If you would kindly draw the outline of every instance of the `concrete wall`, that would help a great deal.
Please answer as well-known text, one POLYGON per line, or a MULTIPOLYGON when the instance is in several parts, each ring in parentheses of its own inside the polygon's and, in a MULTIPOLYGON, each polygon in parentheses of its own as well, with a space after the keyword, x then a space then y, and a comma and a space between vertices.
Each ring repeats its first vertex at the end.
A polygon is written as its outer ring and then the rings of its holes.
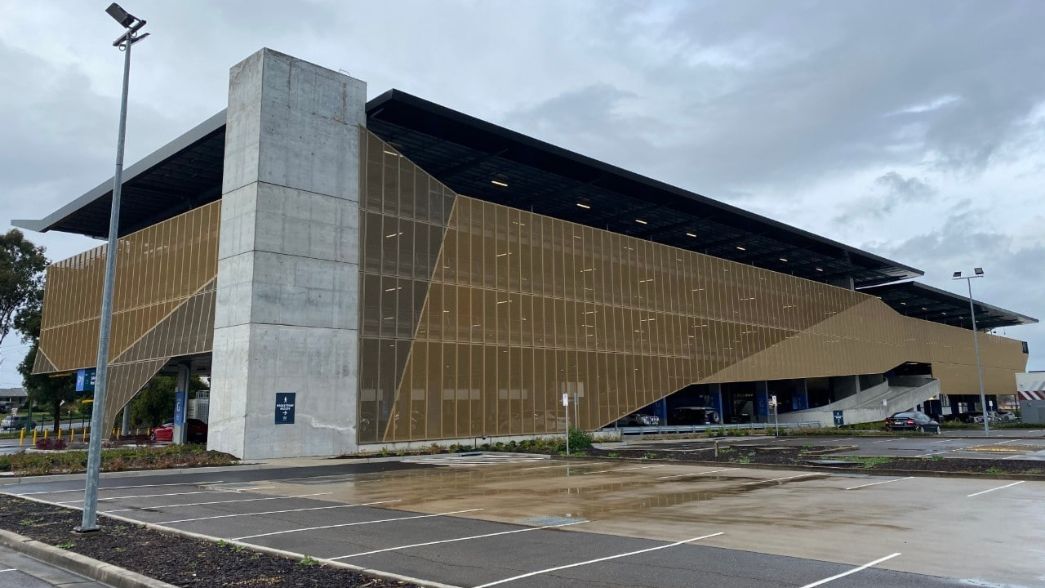
POLYGON ((827 405, 810 409, 779 414, 779 423, 816 422, 825 427, 834 427, 833 410, 843 410, 844 424, 854 424, 881 421, 891 414, 910 409, 940 393, 940 381, 922 379, 919 386, 894 386, 886 382, 862 391, 857 394, 827 405), (886 400, 887 404, 882 404, 882 400, 886 400))
POLYGON ((208 447, 246 458, 327 455, 356 450, 359 300, 359 126, 365 126, 366 83, 264 48, 231 69, 227 119, 208 447), (296 392, 295 424, 275 424, 275 394, 296 392))

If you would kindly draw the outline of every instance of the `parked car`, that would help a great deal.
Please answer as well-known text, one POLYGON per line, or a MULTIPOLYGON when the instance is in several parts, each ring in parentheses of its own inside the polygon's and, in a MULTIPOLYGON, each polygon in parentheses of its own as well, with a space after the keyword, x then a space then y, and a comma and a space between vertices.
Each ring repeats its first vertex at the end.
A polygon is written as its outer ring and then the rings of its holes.
POLYGON ((994 420, 1001 422, 1015 422, 1019 420, 1019 417, 1015 413, 1007 411, 1000 411, 995 414, 994 420))
POLYGON ((902 430, 940 433, 940 424, 924 413, 916 411, 905 411, 896 413, 886 418, 885 423, 886 428, 891 431, 902 430))
POLYGON ((37 422, 31 422, 28 420, 28 416, 10 416, 4 417, 0 423, 0 431, 8 432, 17 431, 25 428, 32 429, 37 426, 37 422))
POLYGON ((706 425, 719 424, 720 420, 718 413, 712 407, 698 406, 685 406, 674 408, 671 413, 670 423, 674 425, 706 425))
POLYGON ((622 418, 617 421, 618 426, 626 427, 633 426, 656 426, 660 424, 660 419, 658 416, 654 415, 639 413, 632 413, 622 418))
MULTIPOLYGON (((186 424, 186 441, 192 443, 202 443, 207 441, 207 423, 197 419, 187 419, 186 424)), ((152 430, 150 436, 150 440, 154 442, 172 442, 174 434, 174 426, 173 422, 168 422, 152 430)))

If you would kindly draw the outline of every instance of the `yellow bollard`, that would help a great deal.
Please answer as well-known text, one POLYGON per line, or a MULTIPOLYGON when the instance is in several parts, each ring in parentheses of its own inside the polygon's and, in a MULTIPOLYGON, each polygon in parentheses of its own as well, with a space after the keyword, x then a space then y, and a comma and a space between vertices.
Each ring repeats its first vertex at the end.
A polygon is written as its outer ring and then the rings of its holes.
POLYGON ((85 425, 82 432, 81 443, 86 443, 87 435, 87 428, 85 425))
POLYGON ((36 446, 37 438, 37 431, 34 427, 33 432, 32 443, 34 447, 36 446))
POLYGON ((57 439, 60 440, 61 440, 62 436, 62 430, 60 427, 58 430, 57 439))
POLYGON ((19 447, 22 447, 24 443, 25 432, 25 428, 20 429, 19 442, 19 447))
POLYGON ((49 431, 50 430, 46 429, 44 431, 44 439, 47 439, 49 435, 49 431))

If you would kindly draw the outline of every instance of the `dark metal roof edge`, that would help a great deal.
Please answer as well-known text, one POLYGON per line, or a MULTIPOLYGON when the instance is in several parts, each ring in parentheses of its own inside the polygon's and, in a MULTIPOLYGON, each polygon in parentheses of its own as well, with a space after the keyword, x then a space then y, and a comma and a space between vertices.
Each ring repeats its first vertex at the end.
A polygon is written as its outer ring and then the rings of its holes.
POLYGON ((681 196, 744 218, 766 224, 780 230, 858 255, 866 257, 884 265, 890 265, 909 272, 915 277, 924 275, 924 271, 805 230, 669 184, 566 149, 452 109, 393 88, 368 102, 366 108, 368 116, 384 107, 388 103, 397 101, 449 119, 456 123, 473 126, 507 140, 516 141, 528 147, 545 151, 577 163, 593 167, 607 173, 614 174, 647 186, 681 196))
MULTIPOLYGON (((222 110, 130 166, 124 171, 123 185, 132 180, 137 176, 192 145, 207 136, 223 128, 226 122, 227 108, 222 110)), ((46 232, 79 209, 111 193, 113 185, 113 176, 109 179, 42 219, 20 219, 10 221, 14 226, 40 232, 46 232)))
MULTIPOLYGON (((968 300, 967 296, 945 290, 916 281, 904 281, 862 288, 857 291, 874 295, 876 290, 882 290, 906 288, 919 290, 952 299, 963 304, 967 304, 968 300)), ((973 303, 988 310, 1014 317, 1019 323, 1014 326, 1040 323, 1038 319, 1030 316, 996 306, 973 298, 973 303)))

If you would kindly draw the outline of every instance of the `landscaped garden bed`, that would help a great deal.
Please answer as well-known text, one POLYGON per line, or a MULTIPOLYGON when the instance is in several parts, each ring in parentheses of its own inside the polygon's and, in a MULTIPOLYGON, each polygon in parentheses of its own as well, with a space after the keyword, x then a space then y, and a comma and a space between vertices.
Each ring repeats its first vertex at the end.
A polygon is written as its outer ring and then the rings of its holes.
POLYGON ((247 586, 252 587, 365 587, 372 588, 409 587, 413 584, 373 576, 345 568, 322 565, 312 558, 292 559, 253 551, 240 545, 185 537, 101 516, 99 521, 100 531, 87 534, 75 534, 72 529, 80 523, 81 513, 67 508, 0 495, 0 528, 178 586, 203 587, 247 586))

